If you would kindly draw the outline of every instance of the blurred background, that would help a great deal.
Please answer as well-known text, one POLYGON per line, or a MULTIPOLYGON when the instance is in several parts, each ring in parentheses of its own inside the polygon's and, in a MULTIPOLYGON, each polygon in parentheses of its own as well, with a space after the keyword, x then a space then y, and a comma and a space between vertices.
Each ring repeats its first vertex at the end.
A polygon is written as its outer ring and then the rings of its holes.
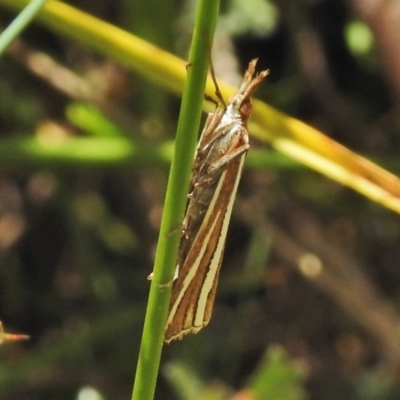
MULTIPOLYGON (((0 348, 0 396, 2 400, 130 399, 149 287, 146 277, 152 270, 180 99, 85 47, 34 23, 10 48, 0 63, 0 319, 7 331, 30 334, 29 342, 5 344, 0 348)), ((156 399, 388 400, 400 399, 400 219, 395 213, 253 141, 232 218, 213 317, 209 326, 198 334, 164 348, 156 399)), ((336 141, 395 173, 399 173, 400 133, 400 3, 381 0, 223 0, 212 56, 218 78, 237 86, 249 60, 258 56, 260 69, 270 68, 270 74, 255 96, 280 110, 318 129, 336 141)), ((65 2, 109 22, 187 60, 196 1, 146 0, 77 0, 65 2)), ((4 29, 15 16, 0 3, 0 29, 4 29)))

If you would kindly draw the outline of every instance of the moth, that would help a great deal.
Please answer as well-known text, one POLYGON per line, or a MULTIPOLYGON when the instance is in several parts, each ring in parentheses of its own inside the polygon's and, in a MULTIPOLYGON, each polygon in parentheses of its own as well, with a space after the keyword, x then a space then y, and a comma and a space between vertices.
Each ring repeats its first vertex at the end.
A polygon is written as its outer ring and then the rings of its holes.
POLYGON ((187 205, 183 222, 176 271, 173 284, 168 317, 163 341, 168 343, 190 333, 196 333, 210 322, 228 228, 234 201, 249 145, 247 122, 252 112, 251 95, 268 74, 267 70, 255 74, 257 59, 253 59, 249 64, 237 93, 231 97, 229 104, 226 106, 220 93, 212 68, 211 71, 219 101, 214 112, 209 114, 200 137, 192 169, 187 205))

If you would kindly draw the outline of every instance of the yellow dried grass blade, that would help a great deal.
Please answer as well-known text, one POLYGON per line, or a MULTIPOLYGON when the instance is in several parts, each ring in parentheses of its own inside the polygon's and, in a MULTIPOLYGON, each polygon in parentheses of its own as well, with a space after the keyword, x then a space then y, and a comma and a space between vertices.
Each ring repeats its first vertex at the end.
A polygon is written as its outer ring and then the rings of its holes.
MULTIPOLYGON (((291 158, 356 191, 387 208, 400 214, 400 180, 393 174, 339 144, 315 129, 298 120, 287 116, 260 101, 254 101, 254 113, 249 129, 250 133, 262 141, 269 143, 276 149, 291 158)), ((77 40, 116 60, 150 80, 175 93, 181 93, 186 75, 186 62, 125 31, 77 10, 66 4, 56 1, 49 1, 39 16, 40 21, 55 31, 77 40)), ((0 0, 0 4, 16 9, 26 6, 29 0, 0 0)), ((221 90, 226 98, 236 90, 234 88, 221 84, 221 90)), ((207 87, 207 93, 214 93, 214 88, 210 78, 207 87)), ((204 106, 209 109, 209 105, 204 106)))
POLYGON ((8 342, 14 342, 19 341, 28 340, 31 338, 27 335, 23 334, 12 334, 5 332, 2 324, 0 320, 0 345, 1 345, 8 342))

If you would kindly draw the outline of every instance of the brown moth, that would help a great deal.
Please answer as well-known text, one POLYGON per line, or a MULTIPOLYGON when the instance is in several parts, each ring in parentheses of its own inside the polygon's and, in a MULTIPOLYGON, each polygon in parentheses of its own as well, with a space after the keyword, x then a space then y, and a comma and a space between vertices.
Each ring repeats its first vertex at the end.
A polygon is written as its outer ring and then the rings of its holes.
POLYGON ((168 343, 173 340, 182 338, 185 334, 196 333, 210 322, 216 292, 220 268, 224 250, 227 232, 234 201, 249 145, 247 122, 252 112, 251 96, 269 72, 265 70, 256 75, 255 70, 257 59, 253 59, 249 64, 237 93, 230 100, 226 107, 212 73, 219 100, 216 110, 208 115, 197 149, 192 170, 187 206, 184 218, 175 279, 173 285, 168 318, 163 341, 168 343))

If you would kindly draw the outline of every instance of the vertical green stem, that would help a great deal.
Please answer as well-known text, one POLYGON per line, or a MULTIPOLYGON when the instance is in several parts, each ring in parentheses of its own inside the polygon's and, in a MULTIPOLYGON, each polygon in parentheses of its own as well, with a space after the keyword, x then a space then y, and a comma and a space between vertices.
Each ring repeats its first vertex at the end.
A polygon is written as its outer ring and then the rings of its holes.
POLYGON ((207 75, 210 51, 217 20, 219 8, 219 0, 199 0, 193 36, 187 69, 187 79, 184 89, 176 136, 175 153, 171 167, 166 196, 164 212, 160 230, 154 269, 154 275, 151 285, 141 345, 132 396, 132 400, 153 400, 159 367, 163 342, 163 335, 168 311, 171 289, 171 283, 175 269, 180 235, 172 232, 178 231, 182 222, 192 162, 198 134, 204 90, 207 75))

